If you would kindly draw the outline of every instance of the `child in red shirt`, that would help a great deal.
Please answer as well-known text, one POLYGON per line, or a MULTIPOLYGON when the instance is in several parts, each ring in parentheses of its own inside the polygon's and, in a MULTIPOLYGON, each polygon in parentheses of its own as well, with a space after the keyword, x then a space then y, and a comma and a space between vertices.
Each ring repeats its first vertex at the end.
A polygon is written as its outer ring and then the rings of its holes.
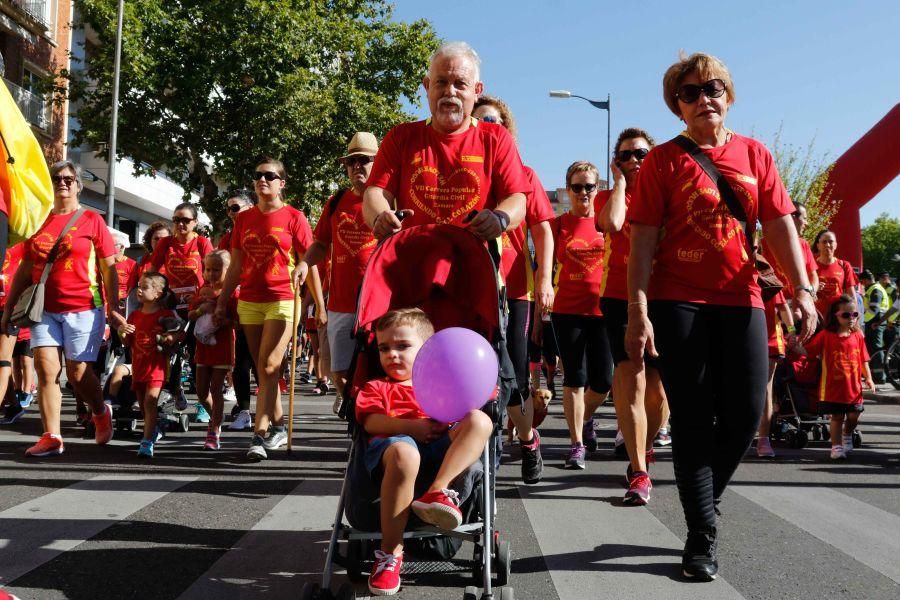
POLYGON ((357 395, 355 415, 367 434, 365 466, 373 478, 381 478, 380 518, 382 533, 381 549, 375 551, 375 560, 368 584, 373 595, 391 595, 399 591, 401 566, 403 559, 403 534, 411 508, 422 521, 447 530, 456 529, 462 522, 458 494, 450 488, 451 481, 478 460, 493 429, 491 419, 480 410, 473 410, 460 421, 450 426, 428 418, 416 401, 411 379, 413 363, 420 348, 434 330, 425 313, 419 309, 403 309, 388 312, 375 324, 380 362, 388 377, 368 382, 357 395), (437 475, 424 495, 414 500, 415 482, 421 466, 424 470, 430 462, 440 464, 437 475))
POLYGON ((864 410, 861 380, 866 382, 871 391, 875 388, 868 362, 870 358, 866 348, 864 336, 859 330, 858 320, 859 314, 855 299, 843 294, 831 307, 825 318, 825 327, 804 347, 809 358, 821 357, 821 370, 819 392, 819 414, 832 414, 830 427, 832 447, 830 456, 834 460, 846 458, 853 446, 852 435, 856 428, 860 413, 864 410))
MULTIPOLYGON (((226 376, 234 367, 235 337, 234 329, 236 308, 233 299, 229 306, 228 317, 213 323, 218 326, 215 332, 214 343, 205 343, 201 336, 197 334, 195 353, 196 373, 196 387, 199 400, 211 416, 204 447, 207 451, 220 449, 220 429, 223 418, 224 402, 224 384, 226 376)), ((195 321, 206 315, 213 315, 224 281, 224 275, 230 263, 230 253, 225 250, 216 250, 205 257, 203 263, 203 278, 205 283, 191 301, 188 318, 195 321)))
POLYGON ((159 394, 165 380, 168 363, 168 355, 158 350, 158 345, 172 346, 181 336, 168 332, 163 323, 164 318, 170 323, 179 321, 176 312, 165 307, 168 298, 172 297, 166 277, 157 272, 146 272, 140 277, 136 294, 142 308, 129 314, 127 322, 119 331, 125 345, 130 346, 132 351, 132 389, 143 410, 144 422, 143 438, 138 449, 138 457, 152 458, 157 434, 157 407, 159 394))

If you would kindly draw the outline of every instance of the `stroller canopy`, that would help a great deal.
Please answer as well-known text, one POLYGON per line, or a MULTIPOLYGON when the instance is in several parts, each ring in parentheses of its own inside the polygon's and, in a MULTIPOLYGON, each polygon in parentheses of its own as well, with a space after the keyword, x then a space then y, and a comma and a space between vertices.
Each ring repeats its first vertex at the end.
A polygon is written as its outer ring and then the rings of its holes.
POLYGON ((499 328, 499 299, 496 270, 485 244, 468 231, 452 225, 424 225, 404 229, 386 239, 373 253, 368 263, 359 296, 357 318, 357 329, 372 330, 376 320, 390 310, 417 306, 428 314, 437 330, 453 326, 470 328, 493 342, 499 328))

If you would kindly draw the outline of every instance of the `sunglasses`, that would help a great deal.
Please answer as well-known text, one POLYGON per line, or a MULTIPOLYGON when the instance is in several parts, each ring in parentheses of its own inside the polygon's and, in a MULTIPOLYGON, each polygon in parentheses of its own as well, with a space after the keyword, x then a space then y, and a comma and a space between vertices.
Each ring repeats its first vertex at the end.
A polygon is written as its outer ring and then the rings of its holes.
POLYGON ((627 162, 633 157, 638 161, 642 161, 648 154, 650 150, 643 148, 639 148, 632 150, 624 150, 620 151, 617 155, 617 160, 620 162, 627 162))
POLYGON ((74 184, 76 180, 76 178, 72 176, 65 176, 55 175, 51 179, 54 184, 58 184, 63 183, 68 187, 74 184))
POLYGON ((253 175, 254 182, 260 180, 264 178, 268 183, 277 179, 282 179, 282 177, 276 173, 272 171, 260 172, 262 171, 256 171, 253 175))
POLYGON ((498 117, 491 115, 483 115, 479 120, 483 122, 490 123, 502 124, 502 120, 498 117))
POLYGON ((694 103, 699 99, 701 92, 709 98, 717 98, 723 95, 726 89, 725 84, 721 79, 712 79, 700 85, 692 84, 685 84, 680 87, 675 96, 681 101, 688 104, 694 103))
POLYGON ((854 312, 845 311, 843 312, 836 312, 835 314, 840 317, 844 319, 853 319, 858 318, 860 312, 852 311, 854 312))
POLYGON ((364 166, 368 164, 374 160, 373 157, 364 155, 362 156, 356 156, 350 157, 344 160, 344 166, 364 166))
POLYGON ((570 184, 569 188, 577 194, 586 193, 590 194, 596 190, 598 186, 592 183, 590 184, 570 184))
POLYGON ((237 213, 241 210, 242 206, 239 204, 234 203, 236 204, 231 204, 227 205, 227 210, 232 213, 237 213))
POLYGON ((181 217, 173 217, 172 219, 173 223, 181 225, 185 225, 189 224, 195 220, 193 218, 181 217))

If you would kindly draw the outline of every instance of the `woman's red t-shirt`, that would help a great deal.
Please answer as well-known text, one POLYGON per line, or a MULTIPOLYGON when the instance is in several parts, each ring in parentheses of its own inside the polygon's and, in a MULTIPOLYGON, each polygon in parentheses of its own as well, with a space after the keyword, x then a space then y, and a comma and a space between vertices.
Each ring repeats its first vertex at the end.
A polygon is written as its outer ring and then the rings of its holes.
MULTIPOLYGON (((720 198, 717 187, 701 167, 674 140, 653 148, 644 161, 628 216, 632 222, 661 228, 661 238, 658 244, 649 290, 649 298, 718 305, 763 307, 755 264, 748 252, 748 246, 743 229, 720 198)), ((733 188, 750 221, 766 222, 791 213, 795 209, 780 178, 772 155, 760 142, 734 133, 732 139, 723 146, 703 150, 733 188)))
POLYGON ((602 316, 599 304, 600 286, 603 275, 604 245, 604 235, 596 230, 593 217, 579 217, 566 213, 557 218, 551 225, 555 242, 555 256, 559 269, 556 279, 556 294, 553 306, 553 313, 595 316, 602 316))
POLYGON ((821 357, 821 372, 819 386, 819 401, 854 405, 863 403, 861 379, 865 371, 865 365, 870 359, 865 343, 865 338, 861 332, 855 331, 846 336, 842 336, 835 332, 822 329, 805 347, 809 358, 821 357))
MULTIPOLYGON (((620 231, 605 233, 605 246, 603 270, 603 277, 600 288, 600 295, 605 298, 627 300, 627 259, 630 252, 630 233, 631 225, 627 217, 627 212, 632 200, 630 194, 626 193, 625 197, 626 207, 626 219, 620 231)), ((594 202, 596 216, 601 211, 609 200, 612 190, 603 190, 598 192, 594 202)))
POLYGON ((199 235, 184 243, 178 242, 176 236, 169 236, 159 240, 150 260, 152 267, 167 277, 169 288, 177 296, 177 309, 186 309, 194 296, 204 282, 202 274, 204 257, 215 249, 208 238, 199 235))
POLYGON ((312 243, 312 232, 304 213, 289 205, 285 205, 274 211, 264 214, 257 205, 237 215, 231 238, 231 248, 243 251, 243 261, 240 282, 242 300, 256 303, 289 300, 294 296, 291 279, 294 267, 312 243))
MULTIPOLYGON (((58 254, 52 266, 46 283, 45 310, 51 313, 71 313, 100 308, 103 304, 102 283, 98 270, 98 261, 113 256, 116 252, 114 242, 100 214, 86 210, 60 242, 58 254)), ((60 233, 71 218, 71 214, 55 214, 51 213, 35 234, 26 242, 25 259, 32 263, 32 283, 39 282, 50 251, 59 237, 60 233)))
POLYGON ((0 311, 4 308, 6 303, 7 297, 17 270, 24 256, 25 243, 18 243, 8 249, 2 265, 2 273, 0 273, 0 311))
POLYGON ((146 313, 139 309, 130 314, 127 321, 135 327, 135 332, 127 336, 125 341, 132 351, 132 374, 133 382, 137 383, 164 382, 166 375, 168 360, 166 353, 157 351, 157 335, 164 333, 164 329, 160 322, 164 318, 177 316, 172 310, 161 310, 151 313, 146 313))
POLYGON ((534 273, 531 263, 531 258, 526 243, 527 229, 540 223, 552 220, 555 216, 551 203, 536 173, 528 166, 523 167, 532 190, 526 194, 526 216, 520 227, 502 234, 501 272, 507 287, 507 299, 532 300, 534 288, 534 273))
POLYGON ((817 294, 815 305, 817 310, 823 315, 828 312, 832 304, 838 300, 846 288, 857 285, 858 281, 849 262, 837 258, 831 265, 825 265, 816 261, 817 269, 820 285, 820 289, 817 294))
POLYGON ((126 257, 124 260, 116 262, 114 265, 117 273, 119 286, 119 294, 120 300, 124 300, 130 290, 129 283, 131 280, 132 273, 137 266, 137 262, 132 259, 126 257))

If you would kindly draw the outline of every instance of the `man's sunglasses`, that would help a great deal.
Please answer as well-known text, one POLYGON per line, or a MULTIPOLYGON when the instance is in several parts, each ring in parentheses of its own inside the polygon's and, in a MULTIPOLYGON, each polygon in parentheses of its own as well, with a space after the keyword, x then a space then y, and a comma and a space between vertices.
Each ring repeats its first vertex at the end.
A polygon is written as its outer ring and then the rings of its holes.
POLYGON ((67 187, 73 185, 77 179, 73 176, 64 176, 56 175, 51 178, 54 184, 64 183, 67 187))
POLYGON ((277 179, 282 179, 282 177, 276 173, 272 171, 268 171, 264 172, 260 171, 256 171, 253 175, 254 182, 264 178, 268 183, 277 179))
POLYGON ((344 166, 364 166, 375 160, 370 156, 360 155, 362 156, 355 156, 349 157, 344 160, 344 166))
POLYGON ((186 225, 189 224, 195 220, 193 218, 181 217, 173 217, 172 219, 173 223, 182 225, 186 225))
POLYGON ((628 162, 633 156, 636 160, 641 161, 649 154, 649 150, 644 148, 640 148, 632 150, 623 150, 617 153, 617 160, 620 162, 628 162))
POLYGON ((692 84, 685 84, 680 87, 675 96, 681 101, 688 104, 696 102, 699 98, 701 92, 709 98, 717 98, 722 96, 726 90, 725 83, 720 79, 712 79, 700 85, 692 84))
POLYGON ((860 312, 852 311, 854 312, 845 311, 843 312, 836 312, 835 314, 840 317, 844 319, 853 319, 858 318, 860 312))
POLYGON ((597 184, 589 183, 591 184, 570 184, 570 189, 577 194, 580 194, 584 192, 589 194, 593 192, 598 188, 597 184))

